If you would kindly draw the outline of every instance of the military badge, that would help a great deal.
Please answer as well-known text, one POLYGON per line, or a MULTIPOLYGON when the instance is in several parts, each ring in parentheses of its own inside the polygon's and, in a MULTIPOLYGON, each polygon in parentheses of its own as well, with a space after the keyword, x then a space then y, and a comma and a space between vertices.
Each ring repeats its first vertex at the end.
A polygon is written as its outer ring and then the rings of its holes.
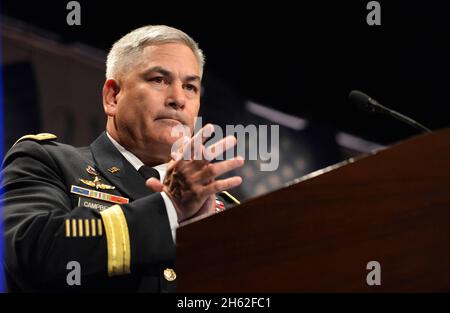
POLYGON ((110 202, 120 204, 124 204, 129 203, 129 199, 127 198, 114 195, 94 190, 87 189, 79 186, 72 185, 71 188, 71 193, 98 200, 110 202))
POLYGON ((94 176, 93 180, 81 179, 82 178, 78 179, 84 184, 97 189, 105 189, 109 190, 114 189, 116 188, 113 186, 102 183, 101 182, 101 177, 100 179, 99 174, 92 166, 88 166, 86 169, 86 170, 89 174, 94 176))

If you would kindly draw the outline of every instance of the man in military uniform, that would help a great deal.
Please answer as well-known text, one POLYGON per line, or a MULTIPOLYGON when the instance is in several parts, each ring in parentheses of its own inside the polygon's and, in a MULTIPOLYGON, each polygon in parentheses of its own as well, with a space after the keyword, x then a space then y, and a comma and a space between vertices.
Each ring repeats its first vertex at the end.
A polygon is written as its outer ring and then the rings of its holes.
POLYGON ((127 34, 114 44, 108 56, 106 78, 103 90, 103 105, 107 118, 106 130, 89 147, 77 148, 57 142, 56 136, 49 134, 29 135, 20 139, 7 154, 3 163, 4 221, 6 248, 5 266, 9 290, 14 291, 128 291, 169 292, 174 290, 177 275, 174 268, 175 250, 175 230, 182 222, 194 217, 219 211, 232 203, 233 198, 223 191, 241 184, 241 177, 222 179, 216 178, 242 165, 244 160, 238 158, 212 163, 208 160, 235 145, 235 137, 225 138, 207 149, 202 145, 211 132, 211 125, 207 125, 192 138, 173 136, 172 129, 180 125, 189 129, 191 137, 200 102, 200 86, 204 61, 202 52, 191 38, 179 30, 165 26, 146 26, 127 34), (77 284, 69 283, 70 264, 79 264, 81 279, 77 284), (193 157, 199 150, 202 155, 209 153, 209 158, 193 157), (182 144, 175 149, 171 147, 181 139, 182 144), (200 142, 200 150, 193 149, 195 142, 200 142))

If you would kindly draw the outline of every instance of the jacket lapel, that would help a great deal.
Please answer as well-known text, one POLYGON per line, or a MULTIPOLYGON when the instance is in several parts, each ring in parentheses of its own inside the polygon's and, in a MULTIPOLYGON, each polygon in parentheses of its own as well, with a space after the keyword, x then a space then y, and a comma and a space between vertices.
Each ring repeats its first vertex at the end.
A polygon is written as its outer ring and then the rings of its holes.
POLYGON ((90 146, 94 160, 98 171, 122 193, 130 198, 130 201, 138 199, 153 193, 145 184, 145 180, 134 168, 121 154, 114 146, 104 131, 90 146), (113 167, 118 167, 120 170, 114 174, 107 170, 113 167))

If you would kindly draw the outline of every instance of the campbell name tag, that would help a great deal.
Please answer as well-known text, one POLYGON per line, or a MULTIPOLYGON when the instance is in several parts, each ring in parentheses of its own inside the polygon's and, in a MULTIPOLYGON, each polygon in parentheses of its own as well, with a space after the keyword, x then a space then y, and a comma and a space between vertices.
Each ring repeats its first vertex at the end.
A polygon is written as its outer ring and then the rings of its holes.
POLYGON ((102 201, 86 197, 81 196, 78 201, 78 205, 81 206, 88 208, 94 209, 98 211, 102 211, 108 208, 114 204, 104 201, 102 201))
POLYGON ((99 200, 103 203, 104 201, 118 204, 124 204, 129 203, 129 199, 127 198, 114 195, 103 192, 98 191, 85 188, 73 185, 71 187, 71 193, 83 196, 89 198, 99 200))

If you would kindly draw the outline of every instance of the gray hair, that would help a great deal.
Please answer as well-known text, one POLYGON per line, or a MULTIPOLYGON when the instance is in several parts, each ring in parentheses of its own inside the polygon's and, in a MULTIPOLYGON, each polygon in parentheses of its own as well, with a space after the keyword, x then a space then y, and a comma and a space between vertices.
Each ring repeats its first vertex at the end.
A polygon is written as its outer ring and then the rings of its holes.
POLYGON ((184 32, 175 28, 163 25, 150 25, 141 27, 130 32, 114 43, 107 57, 106 66, 106 79, 116 78, 121 74, 129 70, 130 66, 134 65, 136 61, 146 46, 170 43, 182 43, 189 47, 193 52, 200 66, 200 76, 202 76, 205 59, 202 51, 194 40, 184 32))

